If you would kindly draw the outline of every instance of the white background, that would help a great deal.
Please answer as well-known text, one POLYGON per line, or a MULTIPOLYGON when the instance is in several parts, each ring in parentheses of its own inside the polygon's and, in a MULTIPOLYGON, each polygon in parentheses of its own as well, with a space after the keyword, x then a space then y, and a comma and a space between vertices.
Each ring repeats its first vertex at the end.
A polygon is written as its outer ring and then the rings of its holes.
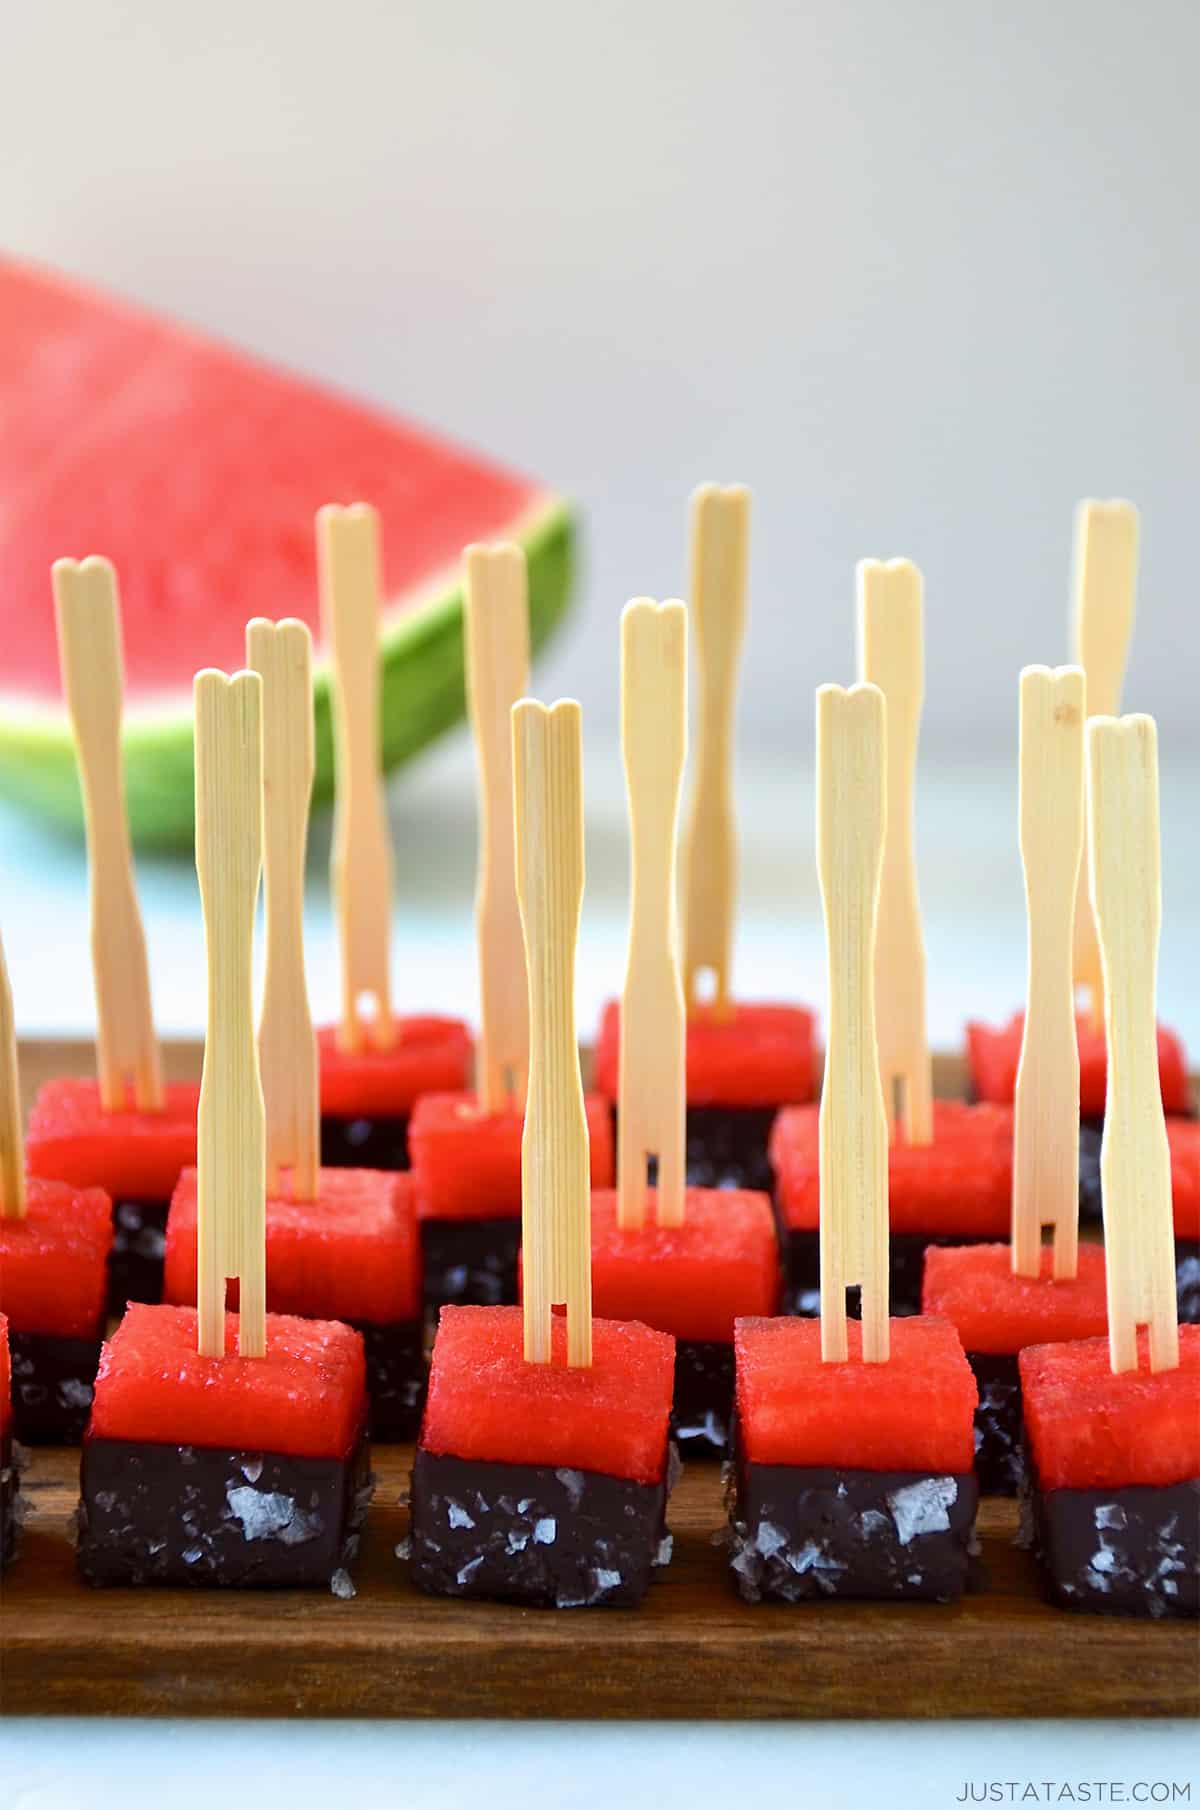
MULTIPOLYGON (((821 998, 821 936, 811 861, 812 687, 852 675, 852 569, 859 556, 912 554, 927 570, 928 693, 919 814, 935 1040, 952 1044, 968 1010, 998 1016, 1020 999, 1023 933, 1012 764, 1018 667, 1065 656, 1070 513, 1078 495, 1131 494, 1144 508, 1143 581, 1127 703, 1159 715, 1164 773, 1164 1013, 1199 1042, 1195 565, 1200 167, 1195 101, 1200 12, 1189 0, 833 0, 612 0, 597 5, 485 0, 65 0, 5 8, 0 239, 470 439, 577 497, 589 523, 583 606, 539 682, 583 697, 588 733, 591 885, 580 974, 583 1025, 620 972, 624 846, 616 762, 616 615, 627 595, 682 587, 685 492, 703 477, 746 480, 756 488, 752 615, 741 718, 746 851, 740 988, 821 998)), ((756 1793, 833 1806, 951 1804, 967 1777, 1185 1777, 1184 1733, 1159 1727, 725 1730, 173 1729, 14 1726, 0 1736, 0 1800, 18 1810, 157 1803, 164 1775, 180 1810, 237 1786, 247 1804, 475 1804, 612 1802, 616 1766, 627 1803, 734 1803, 756 1793)), ((472 846, 469 760, 454 744, 392 791, 399 856, 398 993, 404 1004, 472 1006, 467 937, 472 846)), ((83 870, 72 846, 0 814, 5 926, 23 1025, 63 1029, 90 1022, 83 870)), ((142 867, 159 1019, 168 1030, 199 1029, 203 998, 193 880, 184 866, 155 860, 142 867)), ((309 923, 315 1004, 329 1013, 336 982, 318 824, 309 923)))
POLYGON ((1010 746, 1020 665, 1064 657, 1071 507, 1079 495, 1130 494, 1145 511, 1142 605, 1127 700, 1159 715, 1165 752, 1197 747, 1194 524, 1200 451, 1194 402, 1200 367, 1200 155, 1195 98, 1200 8, 1181 0, 800 0, 336 0, 60 0, 6 7, 0 238, 472 439, 579 498, 589 523, 588 610, 544 682, 576 690, 596 731, 616 722, 615 613, 630 594, 676 592, 683 583, 685 494, 701 478, 750 481, 758 496, 744 720, 747 745, 782 754, 811 747, 811 690, 852 674, 852 565, 864 555, 917 557, 928 577, 928 748, 936 754, 1010 746))

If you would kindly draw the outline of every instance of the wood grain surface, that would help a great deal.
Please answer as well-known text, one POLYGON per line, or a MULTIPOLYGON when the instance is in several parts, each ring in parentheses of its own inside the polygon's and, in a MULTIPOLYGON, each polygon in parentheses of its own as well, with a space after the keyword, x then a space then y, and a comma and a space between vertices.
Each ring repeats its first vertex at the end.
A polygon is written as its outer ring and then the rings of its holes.
MULTIPOLYGON (((7 1713, 232 1716, 739 1718, 1094 1716, 1196 1715, 1200 1709, 1196 1627, 1100 1619, 1056 1611, 1041 1600, 1034 1561, 1013 1546, 1016 1506, 988 1500, 980 1513, 981 1559, 990 1587, 955 1606, 838 1604, 747 1607, 733 1593, 719 1545, 724 1510, 718 1468, 690 1466, 669 1504, 675 1555, 639 1611, 545 1612, 424 1597, 412 1589, 394 1548, 407 1532, 408 1450, 384 1447, 374 1453, 378 1482, 352 1602, 318 1592, 94 1590, 76 1580, 68 1525, 77 1497, 77 1452, 40 1449, 23 1479, 31 1508, 20 1556, 3 1581, 0 1638, 0 1704, 7 1713)), ((25 1044, 22 1076, 28 1093, 51 1072, 90 1072, 91 1045, 25 1044)), ((196 1072, 197 1048, 174 1044, 163 1051, 171 1078, 196 1072)), ((961 1068, 941 1059, 934 1082, 946 1094, 961 1084, 961 1068)))

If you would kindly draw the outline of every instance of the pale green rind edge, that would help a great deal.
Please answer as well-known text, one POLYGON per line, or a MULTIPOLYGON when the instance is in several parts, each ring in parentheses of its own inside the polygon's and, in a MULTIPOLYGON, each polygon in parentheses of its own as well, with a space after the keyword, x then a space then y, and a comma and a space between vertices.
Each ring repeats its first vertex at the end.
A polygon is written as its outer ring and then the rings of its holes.
MULTIPOLYGON (((461 586, 457 585, 419 605, 405 610, 384 627, 382 639, 383 765, 390 770, 409 759, 463 718, 465 708, 461 586)), ((167 711, 151 720, 128 722, 123 739, 127 804, 133 840, 140 847, 178 848, 192 844, 194 821, 194 781, 190 693, 187 708, 176 716, 167 711)), ((0 718, 0 795, 62 826, 81 832, 83 819, 73 744, 65 715, 19 720, 0 718)), ((571 509, 556 498, 525 523, 519 536, 528 564, 532 648, 537 652, 566 612, 576 563, 576 525, 571 509)), ((316 760, 313 803, 320 806, 333 798, 333 758, 328 674, 320 670, 315 678, 316 760)))

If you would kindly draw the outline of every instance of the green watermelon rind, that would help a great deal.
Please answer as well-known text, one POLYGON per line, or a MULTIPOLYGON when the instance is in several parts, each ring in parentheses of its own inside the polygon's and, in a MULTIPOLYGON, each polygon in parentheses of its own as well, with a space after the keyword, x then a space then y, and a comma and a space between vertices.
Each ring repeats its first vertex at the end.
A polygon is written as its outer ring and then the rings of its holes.
MULTIPOLYGON (((463 718, 465 706, 461 584, 453 581, 424 600, 385 610, 381 628, 383 766, 387 771, 402 765, 463 718)), ((192 844, 194 827, 194 779, 190 681, 176 711, 168 697, 159 710, 128 714, 122 731, 127 812, 135 845, 177 849, 192 844)), ((83 814, 74 749, 66 713, 17 713, 0 717, 0 795, 66 829, 82 830, 83 814)), ((524 548, 528 563, 531 645, 536 654, 566 613, 576 564, 576 526, 571 508, 559 498, 549 498, 524 516, 512 535, 524 548)), ((333 795, 333 751, 328 668, 319 663, 314 674, 316 755, 313 806, 329 803, 333 795)))

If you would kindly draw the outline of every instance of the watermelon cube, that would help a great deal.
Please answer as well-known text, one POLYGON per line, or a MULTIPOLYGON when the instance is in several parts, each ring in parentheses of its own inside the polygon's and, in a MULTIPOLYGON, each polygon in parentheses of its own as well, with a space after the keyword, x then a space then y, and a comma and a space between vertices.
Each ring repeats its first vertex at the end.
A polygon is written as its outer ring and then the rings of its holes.
MULTIPOLYGON (((366 498, 381 512, 384 601, 380 623, 382 757, 388 767, 406 759, 461 717, 464 706, 460 550, 474 540, 519 540, 528 558, 532 643, 539 646, 565 607, 571 575, 574 524, 566 504, 542 486, 420 428, 272 367, 213 339, 42 270, 0 258, 0 473, 5 669, 0 715, 0 789, 24 805, 78 826, 82 819, 72 740, 62 700, 47 573, 54 558, 95 552, 112 558, 121 576, 125 665, 125 781, 134 839, 190 845, 193 812, 192 675, 201 668, 237 669, 244 657, 244 624, 251 603, 275 617, 300 616, 320 635, 313 515, 323 503, 366 498)), ((314 803, 330 799, 333 779, 329 668, 320 645, 315 666, 316 760, 314 803)))
MULTIPOLYGON (((967 1026, 967 1057, 970 1089, 975 1099, 1009 1106, 1013 1101, 1024 1026, 1024 1013, 1016 1012, 1004 1026, 997 1027, 971 1020, 967 1026)), ((1083 1119, 1101 1119, 1105 1112, 1107 1055, 1104 1030, 1094 1026, 1088 1015, 1077 1015, 1077 1033, 1080 1061, 1080 1109, 1083 1119)), ((1186 1059, 1181 1041, 1176 1034, 1160 1024, 1158 1031, 1159 1070, 1164 1110, 1167 1114, 1188 1114, 1192 1109, 1186 1059)))
POLYGON ((167 1207, 181 1170, 196 1163, 199 1086, 193 1083, 167 1083, 162 1109, 151 1111, 130 1106, 119 1111, 104 1110, 96 1080, 62 1077, 44 1084, 34 1102, 27 1139, 27 1159, 31 1174, 106 1190, 113 1203, 113 1243, 109 1258, 108 1312, 120 1316, 129 1300, 156 1302, 162 1298, 162 1267, 167 1207))
POLYGON ((78 1563, 83 1576, 92 1584, 252 1585, 261 1587, 326 1583, 338 1594, 354 1594, 346 1568, 355 1553, 370 1491, 366 1441, 365 1367, 361 1336, 342 1324, 268 1314, 266 1356, 246 1359, 237 1355, 237 1316, 226 1315, 226 1356, 205 1358, 196 1351, 197 1315, 186 1307, 133 1305, 104 1349, 83 1456, 78 1563))
MULTIPOLYGON (((801 1006, 741 1001, 723 1018, 710 1007, 700 1007, 689 1016, 687 1031, 687 1174, 693 1185, 770 1190, 767 1144, 774 1115, 780 1106, 812 1099, 816 1078, 814 1014, 801 1006)), ((615 1107, 619 1096, 620 1003, 613 999, 603 1009, 595 1054, 595 1086, 615 1107)))
POLYGON ((18 1501, 19 1481, 13 1448, 11 1390, 11 1368, 7 1317, 0 1313, 0 1572, 10 1563, 15 1555, 20 1513, 18 1501))
POLYGON ((32 1176, 27 1182, 27 1211, 23 1219, 0 1217, 0 1308, 8 1318, 13 1378, 14 1435, 25 1444, 77 1444, 87 1421, 103 1332, 107 1261, 112 1243, 112 1211, 106 1192, 32 1176))
POLYGON ((1026 1347, 1019 1356, 1033 1479, 1036 1541, 1052 1598, 1065 1607, 1096 1613, 1196 1617, 1200 1605, 1200 1327, 1181 1326, 1179 1367, 1151 1373, 1146 1335, 1139 1335, 1139 1369, 1115 1375, 1111 1371, 1107 1338, 1026 1347))
POLYGON ((984 1493, 1018 1495, 1024 1482, 1023 1431, 1018 1355, 1026 1345, 1090 1338, 1107 1330, 1106 1278, 1103 1247, 1082 1243, 1075 1278, 1054 1280, 1051 1247, 1043 1247, 1038 1278, 1013 1274, 1010 1245, 998 1243, 966 1246, 931 1246, 926 1253, 921 1312, 949 1319, 959 1333, 977 1382, 979 1397, 975 1420, 975 1469, 984 1493))
POLYGON ((643 1325, 599 1319, 593 1321, 593 1363, 585 1368, 566 1365, 566 1325, 556 1317, 549 1365, 525 1362, 520 1308, 447 1307, 442 1310, 433 1353, 429 1394, 412 1480, 412 1577, 419 1587, 437 1594, 496 1597, 544 1606, 626 1606, 642 1599, 655 1566, 670 1556, 665 1531, 668 1432, 675 1341, 643 1325))
POLYGON ((395 1019, 393 1043, 383 1048, 366 1041, 360 1049, 342 1048, 339 1026, 323 1026, 317 1033, 319 1060, 322 1164, 327 1167, 400 1170, 409 1168, 408 1123, 417 1100, 424 1092, 461 1091, 467 1086, 472 1058, 471 1036, 465 1024, 457 1019, 422 1014, 395 1019))
POLYGON ((778 1247, 769 1197, 752 1191, 687 1189, 684 1225, 671 1228, 655 1224, 653 1191, 642 1228, 624 1229, 618 1225, 616 1192, 594 1192, 591 1211, 593 1307, 596 1313, 608 1319, 639 1321, 676 1337, 672 1432, 685 1458, 720 1457, 726 1454, 732 1416, 734 1322, 740 1315, 769 1315, 777 1308, 780 1281, 778 1247))
MULTIPOLYGON (((517 1262, 521 1216, 523 1111, 513 1109, 484 1115, 474 1094, 460 1091, 422 1095, 409 1123, 409 1142, 422 1240, 426 1304, 436 1310, 443 1305, 508 1305, 517 1301, 517 1262)), ((612 1115, 604 1098, 591 1094, 585 1097, 592 1187, 609 1187, 613 1177, 612 1115)))
POLYGON ((851 1597, 948 1600, 964 1590, 978 1491, 972 1471, 975 1382, 958 1337, 948 1320, 920 1317, 891 1322, 891 1356, 885 1364, 862 1361, 860 1325, 849 1323, 847 1362, 823 1363, 818 1322, 792 1318, 739 1319, 735 1332, 738 1451, 730 1560, 739 1593, 748 1601, 851 1597))
MULTIPOLYGON (((1007 1236, 1011 1214, 1013 1118, 1011 1108, 938 1100, 933 1103, 933 1143, 923 1147, 894 1142, 889 1150, 890 1287, 892 1313, 901 1316, 919 1313, 925 1250, 929 1244, 990 1241, 1007 1236)), ((770 1152, 783 1247, 786 1312, 816 1314, 819 1304, 819 1108, 814 1105, 787 1108, 778 1115, 771 1136, 770 1152)))
MULTIPOLYGON (((412 1180, 408 1175, 361 1170, 321 1170, 316 1201, 294 1200, 286 1171, 280 1191, 267 1197, 266 1208, 267 1309, 277 1313, 345 1322, 363 1334, 372 1438, 393 1441, 415 1438, 424 1396, 425 1369, 419 1245, 412 1180)), ((197 1285, 197 1174, 193 1168, 181 1176, 171 1203, 166 1242, 165 1299, 173 1304, 194 1305, 197 1285)), ((229 1283, 229 1306, 238 1305, 237 1283, 229 1283)))

